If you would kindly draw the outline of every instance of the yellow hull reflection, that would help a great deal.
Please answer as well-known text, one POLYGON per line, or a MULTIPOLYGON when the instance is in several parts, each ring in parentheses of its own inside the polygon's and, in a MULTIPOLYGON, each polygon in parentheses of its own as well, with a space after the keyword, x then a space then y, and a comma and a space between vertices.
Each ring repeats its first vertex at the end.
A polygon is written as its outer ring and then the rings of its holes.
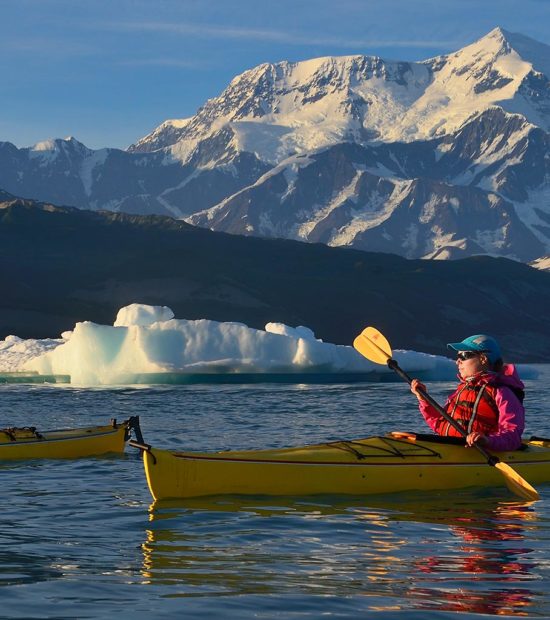
POLYGON ((480 491, 472 490, 457 496, 451 492, 435 494, 413 492, 383 497, 318 496, 314 498, 221 496, 154 501, 150 510, 150 522, 142 548, 143 557, 142 576, 145 584, 169 588, 172 596, 192 596, 215 593, 240 595, 284 592, 333 596, 363 596, 369 611, 416 610, 458 611, 513 616, 525 615, 536 599, 529 587, 529 577, 541 574, 530 544, 530 533, 541 527, 534 503, 481 497, 480 491), (420 533, 435 544, 427 544, 416 535, 420 533))

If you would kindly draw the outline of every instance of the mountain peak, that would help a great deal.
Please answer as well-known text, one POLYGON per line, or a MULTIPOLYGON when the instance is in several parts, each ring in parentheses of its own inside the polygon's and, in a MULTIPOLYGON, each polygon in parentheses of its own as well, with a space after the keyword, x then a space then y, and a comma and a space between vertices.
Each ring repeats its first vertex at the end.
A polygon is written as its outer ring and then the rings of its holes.
POLYGON ((93 152, 84 145, 73 137, 68 137, 64 139, 58 138, 51 138, 37 143, 28 149, 29 153, 32 158, 39 158, 45 161, 52 161, 60 157, 70 157, 75 156, 82 157, 86 157, 93 152))
POLYGON ((88 150, 87 147, 72 136, 69 136, 65 138, 51 138, 35 143, 30 149, 37 152, 44 151, 58 151, 67 149, 78 150, 88 150))
POLYGON ((498 105, 508 112, 523 114, 527 120, 547 130, 549 101, 546 78, 535 73, 550 75, 550 47, 497 26, 482 38, 453 53, 421 62, 389 61, 375 56, 357 55, 315 58, 298 62, 263 63, 236 76, 218 96, 206 101, 193 117, 177 123, 167 121, 127 150, 144 152, 167 149, 174 159, 189 163, 197 152, 203 164, 208 156, 213 161, 221 152, 226 163, 229 154, 248 153, 265 163, 276 164, 291 155, 349 141, 360 143, 409 141, 443 135, 457 130, 471 115, 498 105))
POLYGON ((499 40, 503 42, 507 41, 509 37, 513 37, 513 33, 511 33, 503 28, 498 26, 482 37, 482 39, 492 39, 499 40))
POLYGON ((514 53, 520 58, 531 65, 534 70, 543 73, 550 78, 550 46, 540 42, 525 35, 508 31, 499 26, 471 45, 480 46, 489 51, 499 52, 504 55, 514 53))

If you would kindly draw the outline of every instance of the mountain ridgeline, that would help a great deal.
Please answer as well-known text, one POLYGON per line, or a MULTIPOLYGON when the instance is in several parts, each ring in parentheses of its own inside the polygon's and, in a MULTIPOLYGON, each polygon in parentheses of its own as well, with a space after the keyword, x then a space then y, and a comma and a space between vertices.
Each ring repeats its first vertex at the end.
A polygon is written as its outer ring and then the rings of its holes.
POLYGON ((219 96, 208 101, 189 119, 169 120, 125 150, 114 149, 90 150, 73 138, 47 140, 27 149, 0 142, 0 187, 17 196, 85 209, 173 216, 205 228, 242 235, 289 239, 398 254, 410 258, 459 258, 485 253, 529 262, 550 253, 550 139, 550 46, 497 28, 483 38, 453 53, 417 62, 398 62, 360 55, 261 65, 236 76, 219 96))
POLYGON ((272 240, 214 232, 163 216, 144 216, 63 208, 0 194, 0 339, 11 333, 23 337, 54 337, 83 319, 111 325, 119 308, 133 302, 170 306, 178 318, 238 321, 261 329, 269 321, 312 327, 319 339, 347 345, 366 325, 374 325, 386 334, 394 347, 445 354, 445 342, 485 330, 498 337, 510 361, 549 361, 550 337, 550 297, 550 274, 504 258, 476 257, 453 261, 406 260, 400 256, 284 240, 272 240))

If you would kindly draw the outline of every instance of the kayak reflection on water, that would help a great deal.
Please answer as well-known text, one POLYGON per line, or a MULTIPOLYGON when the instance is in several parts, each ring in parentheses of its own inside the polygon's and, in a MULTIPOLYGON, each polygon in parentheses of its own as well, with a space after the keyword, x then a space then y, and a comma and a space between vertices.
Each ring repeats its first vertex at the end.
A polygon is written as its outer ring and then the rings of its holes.
POLYGON ((363 597, 368 609, 385 610, 403 609, 457 611, 476 613, 523 615, 540 593, 527 587, 538 568, 527 540, 538 528, 534 503, 504 500, 498 496, 488 497, 480 491, 461 494, 417 495, 399 494, 392 497, 346 498, 332 496, 303 498, 261 497, 218 497, 156 502, 151 507, 145 542, 142 546, 144 583, 166 589, 166 593, 179 596, 204 595, 220 592, 232 595, 281 592, 346 597, 357 595, 363 597))
POLYGON ((523 583, 531 575, 536 573, 537 566, 530 555, 534 550, 524 545, 526 529, 535 528, 536 515, 528 504, 515 503, 497 505, 492 514, 479 515, 467 513, 455 519, 457 524, 450 525, 450 531, 455 537, 457 548, 455 553, 431 555, 416 562, 415 568, 423 575, 417 579, 422 583, 435 577, 436 581, 450 584, 462 581, 461 575, 475 575, 476 583, 487 582, 487 589, 461 587, 460 589, 427 587, 415 588, 410 595, 420 597, 425 601, 440 599, 437 605, 428 605, 442 610, 497 615, 525 615, 527 607, 531 605, 534 592, 524 587, 510 587, 510 584, 523 583), (494 585, 499 583, 504 586, 495 589, 494 585))

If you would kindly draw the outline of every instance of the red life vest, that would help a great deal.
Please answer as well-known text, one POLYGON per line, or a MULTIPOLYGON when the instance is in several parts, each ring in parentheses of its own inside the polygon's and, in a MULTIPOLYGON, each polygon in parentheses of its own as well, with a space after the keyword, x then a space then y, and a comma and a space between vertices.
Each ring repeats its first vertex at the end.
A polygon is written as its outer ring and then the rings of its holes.
MULTIPOLYGON (((478 432, 485 435, 498 432, 499 411, 495 401, 496 387, 483 382, 470 381, 461 383, 446 405, 446 412, 467 432, 478 432)), ((463 436, 442 417, 437 424, 436 432, 440 435, 459 437, 463 436)))

